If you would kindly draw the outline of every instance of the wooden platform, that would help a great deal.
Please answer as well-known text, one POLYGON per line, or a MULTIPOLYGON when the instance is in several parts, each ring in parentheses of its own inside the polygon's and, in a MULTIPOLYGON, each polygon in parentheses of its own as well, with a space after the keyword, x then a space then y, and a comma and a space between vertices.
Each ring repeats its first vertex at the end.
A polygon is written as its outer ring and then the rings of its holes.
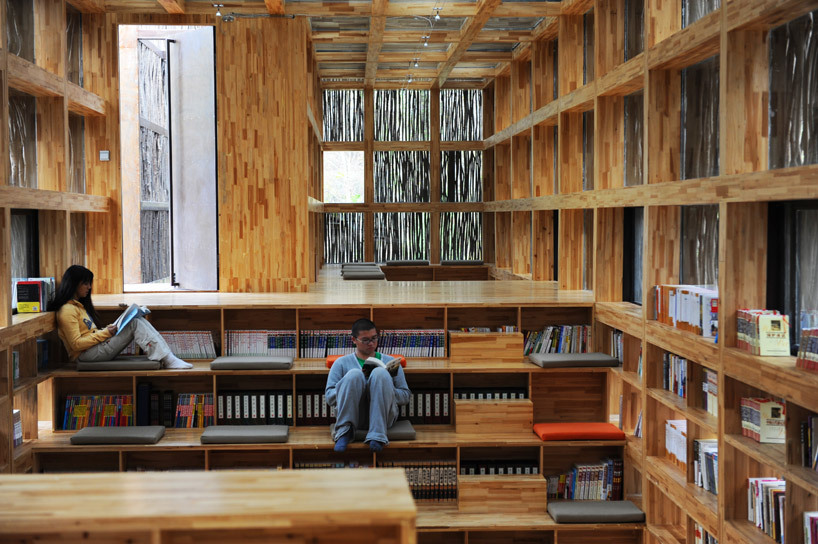
POLYGON ((268 542, 272 541, 347 542, 389 542, 412 544, 416 541, 415 530, 416 509, 402 469, 379 469, 376 475, 372 470, 337 471, 328 479, 326 471, 311 470, 297 471, 190 472, 39 475, 0 475, 0 534, 3 541, 19 539, 26 541, 46 537, 64 542, 84 540, 114 542, 268 542))

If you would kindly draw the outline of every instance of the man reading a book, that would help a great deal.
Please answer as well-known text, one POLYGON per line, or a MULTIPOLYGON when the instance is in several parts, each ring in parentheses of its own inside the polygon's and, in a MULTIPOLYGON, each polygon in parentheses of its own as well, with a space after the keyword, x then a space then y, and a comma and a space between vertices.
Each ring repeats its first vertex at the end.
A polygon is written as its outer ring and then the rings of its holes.
POLYGON ((338 358, 331 367, 325 391, 325 398, 328 405, 336 408, 335 451, 343 452, 354 437, 356 429, 368 429, 365 440, 373 452, 380 452, 388 443, 386 430, 396 422, 400 411, 399 406, 408 404, 411 395, 401 365, 391 357, 377 352, 378 332, 374 323, 367 319, 358 319, 351 328, 352 341, 356 347, 355 352, 338 358))

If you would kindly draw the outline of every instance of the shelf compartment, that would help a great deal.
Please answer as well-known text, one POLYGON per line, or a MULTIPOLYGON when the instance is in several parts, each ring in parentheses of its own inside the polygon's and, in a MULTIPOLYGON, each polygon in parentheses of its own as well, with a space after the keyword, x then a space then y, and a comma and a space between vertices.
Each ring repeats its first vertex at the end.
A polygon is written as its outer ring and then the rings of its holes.
POLYGON ((724 436, 724 442, 760 463, 773 467, 783 475, 786 471, 785 462, 785 444, 763 444, 745 436, 728 434, 724 436))
POLYGON ((648 50, 648 65, 650 70, 677 70, 682 69, 719 53, 722 10, 717 9, 688 26, 676 32, 670 37, 660 42, 648 50))
POLYGON ((749 521, 741 520, 725 520, 724 526, 725 530, 724 541, 725 544, 775 544, 775 541, 760 530, 753 526, 749 521))
POLYGON ((515 434, 530 431, 533 424, 533 404, 530 399, 488 400, 470 400, 458 399, 454 401, 455 426, 457 434, 466 433, 500 435, 511 433, 515 434))
POLYGON ((481 362, 516 363, 520 361, 523 356, 523 336, 520 332, 510 333, 478 332, 472 333, 451 331, 449 335, 449 355, 452 363, 470 364, 474 361, 481 362))
POLYGON ((715 371, 720 368, 720 362, 719 349, 713 338, 706 338, 687 331, 681 330, 653 320, 647 322, 646 329, 646 341, 674 354, 678 355, 715 371))
POLYGON ((640 53, 626 62, 617 66, 597 80, 597 91, 600 96, 624 96, 644 88, 644 73, 645 53, 640 53))
POLYGON ((677 467, 668 460, 655 457, 648 457, 646 464, 648 473, 657 484, 671 496, 676 503, 682 506, 687 514, 704 526, 710 534, 718 537, 719 531, 718 496, 710 493, 692 483, 686 481, 685 476, 679 473, 677 467))

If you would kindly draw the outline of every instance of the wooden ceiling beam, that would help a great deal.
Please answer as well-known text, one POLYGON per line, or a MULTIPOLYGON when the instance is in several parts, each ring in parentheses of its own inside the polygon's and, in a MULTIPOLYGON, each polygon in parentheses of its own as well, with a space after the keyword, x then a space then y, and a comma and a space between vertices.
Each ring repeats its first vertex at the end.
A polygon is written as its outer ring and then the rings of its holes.
POLYGON ((501 4, 501 0, 479 0, 477 7, 477 12, 474 17, 467 20, 459 37, 457 45, 450 54, 448 59, 442 66, 432 85, 437 88, 441 87, 445 82, 452 70, 474 41, 476 37, 480 34, 485 24, 491 17, 496 8, 501 4))
POLYGON ((512 2, 510 3, 504 3, 497 7, 491 17, 555 17, 561 15, 562 6, 562 2, 512 2))
MULTIPOLYGON (((481 30, 475 38, 468 42, 469 46, 473 43, 517 43, 534 41, 533 31, 525 30, 481 30)), ((318 43, 368 43, 368 31, 334 31, 313 31, 313 42, 318 43)), ((383 31, 383 43, 422 43, 422 36, 429 35, 429 31, 417 30, 409 31, 383 31)), ((455 31, 432 31, 429 44, 444 43, 460 43, 461 32, 455 31)))
POLYGON ((265 0, 265 5, 268 13, 275 15, 281 15, 285 14, 285 0, 265 0))
POLYGON ((385 14, 388 0, 373 0, 372 5, 372 15, 370 19, 370 26, 367 53, 365 76, 364 84, 366 89, 373 87, 376 75, 378 71, 378 61, 383 42, 386 19, 385 14))
POLYGON ((156 0, 168 14, 185 14, 185 0, 156 0))
POLYGON ((105 13, 106 9, 104 0, 67 0, 68 5, 69 4, 82 13, 105 13))

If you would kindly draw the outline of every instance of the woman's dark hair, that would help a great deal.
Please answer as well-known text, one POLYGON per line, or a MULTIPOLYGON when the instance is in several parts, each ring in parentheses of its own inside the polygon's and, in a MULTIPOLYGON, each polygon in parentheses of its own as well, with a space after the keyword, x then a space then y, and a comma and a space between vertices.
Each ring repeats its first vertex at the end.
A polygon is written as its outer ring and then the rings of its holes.
MULTIPOLYGON (((80 265, 71 265, 65 272, 58 287, 54 300, 49 307, 49 311, 57 311, 75 296, 78 286, 83 283, 92 283, 94 276, 92 271, 80 265)), ((99 326, 99 317, 93 305, 90 290, 87 296, 78 300, 83 306, 88 314, 97 326, 99 326)))

